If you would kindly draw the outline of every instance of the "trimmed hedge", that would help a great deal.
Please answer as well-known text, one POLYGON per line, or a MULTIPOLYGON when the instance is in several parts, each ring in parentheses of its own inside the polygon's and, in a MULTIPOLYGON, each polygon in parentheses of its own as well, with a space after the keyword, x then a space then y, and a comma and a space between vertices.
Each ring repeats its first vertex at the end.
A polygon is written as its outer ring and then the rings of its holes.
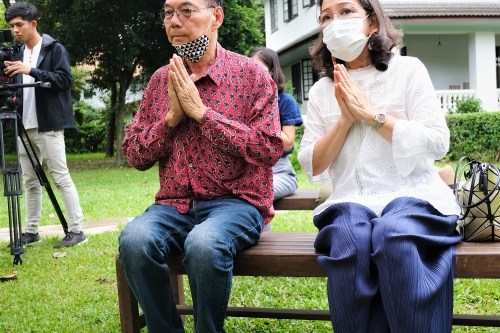
POLYGON ((475 112, 477 113, 457 114, 449 114, 445 116, 450 130, 450 148, 446 158, 455 161, 459 159, 463 156, 467 156, 492 163, 500 160, 500 112, 475 112))

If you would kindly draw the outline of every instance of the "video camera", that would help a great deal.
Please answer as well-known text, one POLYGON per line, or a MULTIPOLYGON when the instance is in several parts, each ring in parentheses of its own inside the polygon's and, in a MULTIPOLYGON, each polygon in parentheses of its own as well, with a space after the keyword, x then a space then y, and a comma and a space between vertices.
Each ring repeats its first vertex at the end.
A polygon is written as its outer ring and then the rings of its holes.
POLYGON ((13 78, 12 78, 5 74, 4 70, 7 66, 4 61, 12 61, 16 57, 20 50, 19 46, 14 44, 14 38, 10 29, 0 29, 0 105, 2 110, 15 110, 21 102, 21 97, 17 92, 18 86, 13 84, 13 78))
MULTIPOLYGON (((5 68, 6 66, 3 61, 12 61, 13 57, 15 57, 19 52, 21 48, 17 45, 13 44, 14 38, 10 29, 0 29, 0 68, 5 68), (10 43, 10 45, 5 46, 4 43, 10 43)), ((0 75, 5 76, 2 70, 0 75)))

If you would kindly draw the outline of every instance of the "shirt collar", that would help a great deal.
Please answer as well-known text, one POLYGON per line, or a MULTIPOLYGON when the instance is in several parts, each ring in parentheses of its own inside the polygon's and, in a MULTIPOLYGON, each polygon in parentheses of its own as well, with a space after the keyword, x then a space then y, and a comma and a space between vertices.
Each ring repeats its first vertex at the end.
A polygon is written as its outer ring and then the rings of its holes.
MULTIPOLYGON (((215 61, 207 70, 203 76, 200 79, 207 76, 214 81, 215 84, 219 87, 221 86, 222 82, 226 79, 227 75, 227 52, 217 41, 217 53, 215 61)), ((189 74, 191 74, 191 71, 187 65, 187 62, 183 59, 184 64, 187 69, 189 74)))
POLYGON ((227 52, 217 41, 217 55, 214 64, 208 69, 206 73, 215 83, 219 87, 221 86, 222 82, 226 79, 227 75, 227 52))

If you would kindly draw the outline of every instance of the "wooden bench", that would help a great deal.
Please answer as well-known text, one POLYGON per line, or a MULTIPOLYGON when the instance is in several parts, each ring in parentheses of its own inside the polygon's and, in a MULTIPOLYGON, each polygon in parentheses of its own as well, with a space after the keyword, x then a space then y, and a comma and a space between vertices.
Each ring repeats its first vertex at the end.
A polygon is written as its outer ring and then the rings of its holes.
MULTIPOLYGON (((235 257, 233 276, 313 277, 326 277, 325 272, 316 260, 320 253, 315 252, 313 245, 316 236, 316 232, 267 232, 262 235, 261 242, 243 251, 235 257)), ((500 278, 500 243, 462 243, 457 246, 455 278, 500 278)), ((116 268, 121 328, 123 333, 138 333, 145 324, 144 316, 138 310, 138 304, 127 282, 124 272, 119 263, 117 253, 116 260, 116 268)), ((282 309, 237 307, 228 307, 227 316, 265 318, 321 320, 330 320, 329 312, 324 310, 282 309)), ((183 315, 192 315, 193 311, 191 305, 185 305, 184 299, 183 276, 187 273, 181 262, 183 255, 177 255, 166 259, 171 271, 172 285, 179 313, 183 315)), ((316 206, 317 190, 298 190, 294 195, 277 201, 274 206, 276 210, 313 210, 316 206)), ((453 325, 500 327, 500 316, 453 314, 453 325)))

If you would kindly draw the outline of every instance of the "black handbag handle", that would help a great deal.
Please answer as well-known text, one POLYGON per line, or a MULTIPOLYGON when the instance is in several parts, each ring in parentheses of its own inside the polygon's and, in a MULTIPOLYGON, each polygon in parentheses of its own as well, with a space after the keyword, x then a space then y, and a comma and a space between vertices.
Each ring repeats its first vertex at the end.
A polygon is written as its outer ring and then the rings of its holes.
POLYGON ((454 190, 455 198, 457 203, 461 208, 468 209, 475 207, 483 203, 496 191, 499 186, 500 182, 500 171, 495 165, 491 164, 486 164, 474 159, 464 156, 459 161, 457 164, 454 181, 454 190), (485 195, 482 199, 472 205, 472 196, 469 196, 468 204, 466 205, 460 203, 458 193, 459 193, 458 188, 459 180, 462 174, 464 174, 466 179, 471 179, 471 184, 475 185, 475 180, 477 173, 477 171, 481 171, 480 187, 485 195), (487 175, 488 169, 493 169, 495 172, 496 170, 497 178, 496 182, 491 191, 488 192, 487 187, 487 175), (461 169, 460 170, 460 166, 464 160, 468 160, 461 169), (469 166, 469 171, 465 175, 465 169, 469 166), (478 170, 481 166, 484 170, 478 170))

